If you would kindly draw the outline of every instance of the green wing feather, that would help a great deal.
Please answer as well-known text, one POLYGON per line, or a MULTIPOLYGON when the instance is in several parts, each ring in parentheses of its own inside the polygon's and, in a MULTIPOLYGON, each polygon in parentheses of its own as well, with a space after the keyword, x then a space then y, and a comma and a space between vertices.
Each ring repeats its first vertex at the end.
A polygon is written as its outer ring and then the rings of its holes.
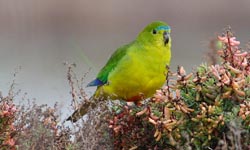
POLYGON ((126 54, 128 49, 133 43, 132 41, 131 43, 123 46, 117 49, 112 55, 105 66, 101 69, 97 76, 97 80, 98 79, 103 82, 103 84, 107 83, 108 77, 110 73, 117 65, 120 61, 126 54))

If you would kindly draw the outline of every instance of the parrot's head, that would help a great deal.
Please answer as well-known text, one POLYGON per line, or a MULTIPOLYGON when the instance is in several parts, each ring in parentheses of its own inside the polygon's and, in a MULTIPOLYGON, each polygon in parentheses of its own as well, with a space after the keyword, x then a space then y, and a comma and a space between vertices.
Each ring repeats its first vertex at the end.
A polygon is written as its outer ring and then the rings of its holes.
POLYGON ((146 26, 143 30, 138 36, 137 39, 139 42, 143 42, 144 45, 154 45, 158 47, 162 47, 162 46, 171 48, 171 39, 170 34, 171 30, 169 25, 164 22, 158 21, 155 22, 153 22, 146 26))

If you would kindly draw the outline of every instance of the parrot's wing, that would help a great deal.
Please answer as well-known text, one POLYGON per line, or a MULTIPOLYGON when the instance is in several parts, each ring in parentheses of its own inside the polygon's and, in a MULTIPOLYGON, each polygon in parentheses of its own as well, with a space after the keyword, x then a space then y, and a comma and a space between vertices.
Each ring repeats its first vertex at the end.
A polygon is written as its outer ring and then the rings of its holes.
POLYGON ((132 41, 131 43, 123 46, 117 49, 112 55, 106 64, 100 71, 97 76, 98 77, 87 85, 88 86, 98 86, 103 85, 107 83, 108 77, 110 73, 115 68, 122 58, 126 55, 127 51, 129 48, 133 43, 132 41))

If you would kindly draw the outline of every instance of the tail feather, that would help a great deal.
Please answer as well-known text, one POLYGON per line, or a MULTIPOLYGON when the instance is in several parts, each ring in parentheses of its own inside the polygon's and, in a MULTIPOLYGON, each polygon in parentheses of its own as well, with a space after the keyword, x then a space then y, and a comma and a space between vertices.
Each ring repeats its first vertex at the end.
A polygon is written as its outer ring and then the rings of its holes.
POLYGON ((97 108, 97 100, 95 98, 91 97, 89 101, 84 102, 72 115, 65 120, 68 121, 76 122, 90 110, 95 108, 96 106, 97 108))

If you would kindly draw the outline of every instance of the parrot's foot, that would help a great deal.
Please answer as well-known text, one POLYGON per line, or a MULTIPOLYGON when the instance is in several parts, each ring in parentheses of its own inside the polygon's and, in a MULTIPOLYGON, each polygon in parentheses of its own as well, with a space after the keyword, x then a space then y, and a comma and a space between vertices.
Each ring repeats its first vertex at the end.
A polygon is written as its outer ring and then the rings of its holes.
POLYGON ((135 101, 134 104, 139 107, 140 106, 142 106, 143 105, 141 101, 135 101))
POLYGON ((140 101, 136 101, 134 102, 126 102, 125 106, 129 108, 130 109, 136 108, 143 107, 143 103, 140 101))

